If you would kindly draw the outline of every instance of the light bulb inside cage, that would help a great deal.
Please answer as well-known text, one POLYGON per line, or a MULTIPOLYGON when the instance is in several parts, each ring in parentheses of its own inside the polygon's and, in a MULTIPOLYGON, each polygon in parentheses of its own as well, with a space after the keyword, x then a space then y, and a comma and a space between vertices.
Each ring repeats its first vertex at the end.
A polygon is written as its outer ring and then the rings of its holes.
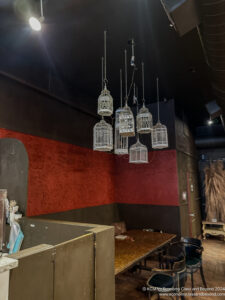
POLYGON ((98 114, 102 116, 111 116, 113 113, 113 99, 111 95, 109 90, 105 87, 102 91, 98 99, 98 114))
POLYGON ((152 140, 152 148, 155 149, 159 149, 168 148, 168 136, 167 127, 159 122, 153 127, 153 128, 151 136, 152 140))
POLYGON ((147 147, 140 142, 138 138, 138 140, 137 143, 131 146, 129 150, 129 163, 137 164, 141 164, 148 163, 148 151, 147 147))
POLYGON ((151 133, 153 127, 152 118, 152 114, 150 113, 148 108, 143 104, 143 106, 139 111, 136 118, 137 124, 137 132, 141 134, 146 134, 151 133))
POLYGON ((106 152, 111 151, 113 148, 113 131, 112 126, 103 120, 102 120, 96 124, 95 125, 93 131, 94 138, 93 141, 93 149, 97 151, 101 151, 106 152))
POLYGON ((126 104, 121 111, 119 115, 119 131, 120 135, 124 137, 128 137, 135 136, 135 130, 134 117, 132 112, 129 106, 126 104))
POLYGON ((35 17, 30 17, 29 19, 29 23, 31 27, 34 31, 40 31, 42 29, 42 25, 40 19, 39 19, 35 17))
POLYGON ((118 155, 123 155, 128 154, 128 137, 124 137, 120 135, 119 128, 120 124, 119 121, 119 116, 120 114, 123 109, 122 108, 118 108, 115 112, 115 130, 114 147, 114 153, 118 155))

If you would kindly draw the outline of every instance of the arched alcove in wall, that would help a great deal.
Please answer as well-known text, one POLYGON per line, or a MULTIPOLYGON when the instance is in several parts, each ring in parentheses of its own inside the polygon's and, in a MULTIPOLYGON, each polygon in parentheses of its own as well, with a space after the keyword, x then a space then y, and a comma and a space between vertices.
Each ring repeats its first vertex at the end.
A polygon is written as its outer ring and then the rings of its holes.
POLYGON ((14 200, 18 203, 20 212, 26 215, 27 204, 28 182, 28 163, 29 165, 28 155, 24 145, 20 140, 12 138, 2 138, 0 141, 0 189, 7 189, 8 193, 8 200, 14 200))

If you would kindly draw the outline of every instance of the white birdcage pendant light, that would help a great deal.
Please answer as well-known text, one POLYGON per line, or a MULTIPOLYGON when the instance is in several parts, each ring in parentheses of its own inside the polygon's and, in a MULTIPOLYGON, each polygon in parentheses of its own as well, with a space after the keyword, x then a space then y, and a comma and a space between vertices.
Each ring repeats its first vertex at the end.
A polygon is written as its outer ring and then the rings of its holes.
MULTIPOLYGON (((148 163, 148 151, 147 147, 140 142, 139 138, 139 134, 137 132, 137 142, 129 148, 129 163, 137 164, 141 164, 148 163)), ((137 115, 138 113, 138 97, 136 97, 135 87, 135 83, 134 85, 134 103, 136 103, 137 109, 137 115)))
POLYGON ((111 125, 107 123, 103 118, 101 121, 96 124, 95 125, 93 131, 94 138, 93 141, 93 149, 97 151, 102 151, 107 152, 112 150, 113 148, 113 130, 111 125))
POLYGON ((146 146, 142 144, 139 140, 139 135, 135 144, 130 147, 129 152, 129 163, 137 164, 141 164, 148 163, 148 150, 146 146))
POLYGON ((136 119, 137 119, 137 132, 141 134, 146 134, 151 133, 153 124, 152 123, 152 116, 147 107, 146 108, 144 103, 141 109, 140 109, 136 119))
POLYGON ((154 127, 153 125, 153 129, 151 137, 152 137, 152 148, 155 149, 161 149, 168 148, 168 135, 167 128, 165 125, 161 124, 159 114, 160 116, 159 109, 159 92, 158 77, 157 79, 157 95, 158 113, 158 121, 154 127))
POLYGON ((121 136, 126 137, 130 137, 135 135, 135 128, 134 117, 132 111, 128 105, 128 101, 127 84, 127 53, 125 49, 125 105, 119 115, 119 132, 121 136))
POLYGON ((128 137, 124 137, 120 135, 119 128, 120 125, 119 120, 119 116, 122 110, 123 110, 122 105, 122 70, 120 70, 120 102, 121 100, 120 108, 118 108, 115 112, 115 129, 114 148, 114 153, 118 155, 121 155, 128 154, 128 137))
POLYGON ((111 116, 113 113, 113 99, 111 95, 109 90, 107 88, 106 66, 106 31, 104 31, 104 70, 102 73, 103 80, 104 84, 104 88, 102 90, 100 95, 98 99, 98 114, 102 116, 111 116), (103 74, 104 71, 104 76, 103 74))
POLYGON ((122 110, 121 111, 119 115, 119 132, 121 136, 126 137, 130 137, 135 135, 134 121, 134 117, 132 112, 130 108, 126 103, 122 110))
POLYGON ((168 140, 167 127, 159 122, 157 122, 157 124, 153 127, 152 138, 152 148, 155 149, 160 149, 167 148, 168 146, 168 140))
POLYGON ((120 135, 119 130, 119 128, 117 127, 115 127, 115 136, 114 149, 114 153, 118 155, 123 155, 128 154, 128 137, 124 137, 120 135))
POLYGON ((149 110, 145 105, 144 86, 144 63, 142 63, 142 81, 143 99, 143 105, 141 109, 139 111, 136 118, 137 124, 137 132, 141 134, 146 134, 151 133, 153 125, 152 122, 152 115, 149 111, 149 110))
POLYGON ((113 112, 113 99, 110 93, 107 89, 106 84, 100 95, 98 99, 98 114, 102 116, 111 116, 113 112))

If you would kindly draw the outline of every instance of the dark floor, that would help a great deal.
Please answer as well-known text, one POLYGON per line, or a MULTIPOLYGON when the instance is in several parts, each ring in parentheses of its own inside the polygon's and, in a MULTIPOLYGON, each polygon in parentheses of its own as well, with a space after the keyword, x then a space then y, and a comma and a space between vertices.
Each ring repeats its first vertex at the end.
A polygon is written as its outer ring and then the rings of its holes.
MULTIPOLYGON (((211 295, 207 296, 203 296, 197 295, 195 299, 203 300, 215 299, 213 300, 221 299, 225 299, 225 242, 221 240, 212 238, 203 241, 204 252, 203 253, 203 266, 208 289, 209 288, 223 288, 223 291, 218 291, 215 293, 223 293, 223 296, 215 296, 211 295)), ((145 283, 149 275, 149 272, 142 271, 141 274, 127 272, 116 277, 116 300, 146 300, 149 298, 145 294, 137 289, 142 287, 145 283)), ((194 274, 194 283, 195 287, 203 287, 199 271, 194 274)), ((185 287, 190 288, 191 286, 190 275, 188 278, 185 287)), ((157 262, 151 261, 149 265, 152 267, 158 267, 157 262)), ((169 299, 169 297, 160 297, 160 299, 169 299)), ((194 298, 192 297, 184 297, 189 300, 194 298)), ((158 299, 153 297, 150 299, 158 299)))

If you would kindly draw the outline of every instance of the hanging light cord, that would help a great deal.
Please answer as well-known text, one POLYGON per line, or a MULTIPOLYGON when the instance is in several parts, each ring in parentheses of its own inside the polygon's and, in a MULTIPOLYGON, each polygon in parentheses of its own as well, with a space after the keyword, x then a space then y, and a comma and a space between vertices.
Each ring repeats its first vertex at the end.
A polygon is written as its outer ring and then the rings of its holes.
POLYGON ((131 81, 130 88, 129 86, 128 99, 129 99, 130 94, 134 83, 135 73, 135 72, 137 69, 136 70, 135 59, 135 44, 134 39, 132 39, 129 44, 131 44, 132 57, 131 58, 131 65, 133 68, 132 76, 131 81))
POLYGON ((101 58, 102 74, 102 91, 104 88, 104 57, 101 58))
POLYGON ((157 78, 156 82, 157 80, 157 101, 158 115, 158 122, 160 122, 159 106, 159 78, 157 78))
POLYGON ((137 89, 135 82, 133 86, 134 87, 133 90, 133 104, 136 104, 137 106, 136 105, 137 113, 138 114, 138 87, 137 89))
POLYGON ((127 104, 128 100, 127 85, 127 52, 126 48, 124 52, 125 66, 125 104, 127 104))
POLYGON ((43 10, 43 2, 44 1, 40 0, 40 6, 41 18, 44 19, 43 10))
MULTIPOLYGON (((134 82, 133 87, 135 88, 133 88, 134 90, 133 103, 136 104, 136 108, 137 114, 137 116, 139 111, 138 104, 138 88, 136 88, 136 84, 134 82)), ((136 139, 138 143, 139 140, 139 134, 137 131, 137 134, 136 139)))
POLYGON ((131 63, 130 63, 132 67, 135 67, 135 55, 134 51, 135 43, 133 38, 129 43, 131 44, 132 55, 131 58, 131 63))
POLYGON ((134 79, 135 75, 136 67, 134 66, 132 74, 131 84, 130 85, 128 94, 127 99, 129 98, 134 82, 134 79))
POLYGON ((107 33, 108 32, 104 31, 104 83, 106 87, 107 83, 106 70, 106 62, 107 64, 106 55, 106 43, 107 33))
POLYGON ((143 97, 143 104, 145 104, 145 89, 144 82, 145 84, 144 79, 144 64, 142 61, 142 83, 143 97))
POLYGON ((127 81, 127 51, 125 48, 125 98, 126 104, 128 103, 128 99, 129 99, 134 82, 136 68, 136 66, 134 62, 135 61, 134 46, 135 45, 134 40, 131 41, 132 51, 132 56, 131 65, 133 68, 132 76, 131 81, 130 88, 129 86, 129 90, 128 92, 127 81))
POLYGON ((123 89, 122 82, 122 71, 120 68, 120 106, 122 109, 122 104, 123 94, 122 87, 123 89))

